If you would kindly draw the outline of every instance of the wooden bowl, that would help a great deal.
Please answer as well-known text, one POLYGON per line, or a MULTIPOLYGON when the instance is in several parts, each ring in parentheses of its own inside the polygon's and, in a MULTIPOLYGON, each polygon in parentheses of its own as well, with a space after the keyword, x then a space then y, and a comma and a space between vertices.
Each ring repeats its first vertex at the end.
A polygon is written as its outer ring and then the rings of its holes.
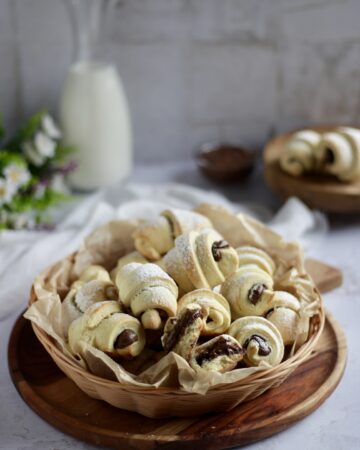
POLYGON ((335 389, 342 377, 345 368, 347 352, 345 336, 340 326, 328 312, 324 329, 312 355, 292 373, 286 382, 254 400, 241 405, 226 413, 202 415, 189 418, 179 418, 151 419, 112 406, 104 402, 91 398, 77 388, 77 386, 54 366, 53 362, 32 331, 30 323, 22 317, 14 324, 8 346, 8 361, 11 378, 17 390, 23 399, 32 410, 50 424, 67 434, 98 446, 121 450, 169 449, 190 450, 197 448, 204 450, 218 450, 246 445, 268 437, 285 429, 307 416, 322 405, 335 389))
MULTIPOLYGON (((350 183, 344 183, 329 175, 310 174, 306 174, 300 177, 294 177, 284 172, 280 167, 279 160, 282 151, 286 142, 293 133, 300 130, 298 129, 291 132, 280 135, 268 142, 264 150, 263 160, 264 162, 264 173, 265 179, 270 188, 284 198, 295 196, 299 198, 310 207, 322 209, 330 212, 353 213, 360 213, 360 178, 350 183)), ((335 128, 335 126, 315 126, 306 128, 321 132, 326 132, 335 128)))
POLYGON ((200 171, 206 175, 209 178, 217 182, 225 183, 245 180, 253 170, 255 162, 255 157, 254 153, 241 147, 225 143, 209 143, 203 145, 195 154, 197 165, 200 171))

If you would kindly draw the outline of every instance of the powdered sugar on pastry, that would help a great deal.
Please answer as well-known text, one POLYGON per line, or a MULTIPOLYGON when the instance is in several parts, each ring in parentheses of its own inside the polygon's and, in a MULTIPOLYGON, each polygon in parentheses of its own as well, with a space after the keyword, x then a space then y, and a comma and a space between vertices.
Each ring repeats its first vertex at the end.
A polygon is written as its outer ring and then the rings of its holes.
POLYGON ((177 305, 178 289, 173 279, 158 266, 150 263, 145 264, 131 263, 122 268, 119 272, 116 279, 116 283, 119 289, 121 301, 125 306, 130 308, 132 312, 136 317, 140 317, 144 327, 151 329, 160 329, 163 325, 163 321, 162 314, 165 318, 175 315, 177 310, 177 305))

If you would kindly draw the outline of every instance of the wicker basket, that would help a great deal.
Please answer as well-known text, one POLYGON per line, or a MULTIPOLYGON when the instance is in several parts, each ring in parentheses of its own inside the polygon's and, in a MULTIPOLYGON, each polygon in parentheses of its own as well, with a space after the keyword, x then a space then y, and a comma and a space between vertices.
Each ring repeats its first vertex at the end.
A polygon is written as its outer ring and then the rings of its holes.
MULTIPOLYGON (((136 412, 148 417, 155 418, 175 416, 186 417, 212 412, 227 411, 246 401, 253 399, 271 388, 279 385, 301 364, 310 357, 321 334, 325 321, 325 314, 322 304, 319 313, 311 319, 310 331, 308 340, 295 354, 276 367, 255 373, 238 382, 220 385, 211 389, 204 395, 186 392, 179 389, 162 387, 152 389, 122 384, 116 381, 107 380, 94 375, 79 366, 65 355, 57 346, 54 340, 35 324, 31 324, 37 337, 59 368, 84 392, 91 397, 103 400, 115 407, 136 412)), ((32 291, 29 304, 33 303, 36 299, 34 292, 32 291)))

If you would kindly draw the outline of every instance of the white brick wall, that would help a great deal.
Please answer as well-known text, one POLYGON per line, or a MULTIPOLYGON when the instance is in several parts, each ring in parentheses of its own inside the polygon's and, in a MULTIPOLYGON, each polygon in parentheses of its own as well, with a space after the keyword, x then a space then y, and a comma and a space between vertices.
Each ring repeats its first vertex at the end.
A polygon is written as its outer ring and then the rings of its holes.
MULTIPOLYGON (((121 0, 119 6, 106 18, 102 51, 106 58, 116 63, 127 92, 133 119, 136 157, 140 161, 168 159, 182 159, 190 155, 194 147, 206 140, 226 139, 261 147, 271 133, 315 122, 360 122, 360 2, 356 0, 121 0)), ((0 92, 1 108, 8 123, 13 124, 20 118, 46 105, 56 113, 61 85, 72 55, 70 28, 64 0, 0 0, 0 92)))
POLYGON ((11 7, 9 1, 0 1, 0 110, 6 122, 10 126, 14 124, 19 113, 20 113, 19 96, 21 96, 21 89, 19 77, 18 56, 16 42, 16 37, 12 30, 14 26, 15 14, 11 7))

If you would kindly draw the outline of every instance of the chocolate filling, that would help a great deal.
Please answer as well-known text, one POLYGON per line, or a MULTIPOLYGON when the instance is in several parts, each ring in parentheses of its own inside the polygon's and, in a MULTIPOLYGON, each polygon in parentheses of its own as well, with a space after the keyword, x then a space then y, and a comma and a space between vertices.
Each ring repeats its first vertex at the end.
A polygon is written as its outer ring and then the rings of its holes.
POLYGON ((198 158, 200 165, 203 166, 213 168, 219 171, 228 171, 238 170, 243 168, 246 169, 253 161, 253 153, 243 148, 225 143, 225 144, 212 145, 206 144, 203 146, 198 158))
POLYGON ((220 337, 212 346, 207 348, 200 352, 196 357, 196 361, 200 366, 205 362, 203 361, 208 361, 216 358, 223 355, 230 356, 238 354, 244 354, 245 352, 240 345, 235 344, 235 343, 224 338, 220 337))
POLYGON ((135 342, 139 340, 137 334, 132 330, 130 329, 126 329, 120 333, 116 339, 114 344, 114 348, 117 349, 121 349, 125 348, 129 346, 135 342))
POLYGON ((329 148, 326 148, 325 151, 324 160, 325 164, 331 165, 332 164, 335 162, 335 156, 333 150, 329 148))
POLYGON ((84 313, 84 312, 77 303, 76 300, 76 294, 71 300, 71 302, 75 308, 79 313, 84 313))
POLYGON ((174 242, 177 236, 176 235, 173 221, 168 217, 166 215, 162 216, 166 219, 170 228, 171 237, 174 242))
POLYGON ((256 283, 258 284, 255 284, 249 289, 248 294, 248 300, 255 306, 260 299, 265 289, 267 289, 267 287, 265 284, 261 283, 256 283))
POLYGON ((168 314, 164 310, 157 308, 156 311, 158 312, 160 317, 162 321, 166 321, 168 317, 168 314))
POLYGON ((222 256, 221 251, 222 249, 226 249, 229 248, 229 244, 225 240, 221 240, 219 241, 215 241, 212 246, 212 254, 214 258, 215 261, 218 262, 220 261, 222 256))
POLYGON ((185 333, 186 329, 199 318, 201 319, 203 318, 203 314, 201 309, 186 309, 183 315, 179 317, 173 327, 167 335, 164 343, 163 344, 165 352, 170 352, 175 346, 180 339, 185 333))
POLYGON ((259 350, 258 352, 259 356, 266 356, 270 354, 272 350, 264 338, 258 335, 255 334, 245 341, 244 346, 246 348, 248 347, 249 343, 253 340, 257 342, 259 346, 259 350))
POLYGON ((114 286, 108 286, 105 290, 105 294, 107 299, 114 300, 116 300, 118 297, 118 292, 116 287, 114 286))

